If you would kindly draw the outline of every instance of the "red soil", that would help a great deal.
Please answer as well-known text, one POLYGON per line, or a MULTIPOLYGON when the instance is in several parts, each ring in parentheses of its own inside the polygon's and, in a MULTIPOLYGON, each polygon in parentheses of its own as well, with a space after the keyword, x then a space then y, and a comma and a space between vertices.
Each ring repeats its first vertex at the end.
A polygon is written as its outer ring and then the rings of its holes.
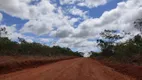
POLYGON ((10 72, 14 72, 20 70, 28 68, 32 68, 37 67, 42 65, 51 63, 56 62, 62 60, 71 59, 76 57, 53 57, 55 58, 49 57, 36 57, 22 56, 0 56, 0 74, 5 74, 10 72))
POLYGON ((138 66, 129 64, 119 64, 121 63, 117 64, 111 63, 103 61, 100 62, 114 69, 119 72, 129 76, 131 76, 135 78, 137 79, 135 80, 142 80, 142 66, 138 66))
POLYGON ((108 67, 103 65, 97 61, 89 58, 74 58, 76 59, 65 60, 61 61, 51 64, 40 66, 36 68, 24 69, 24 70, 11 73, 2 75, 0 75, 0 80, 136 80, 128 76, 122 74, 118 72, 117 72, 111 68, 108 67))

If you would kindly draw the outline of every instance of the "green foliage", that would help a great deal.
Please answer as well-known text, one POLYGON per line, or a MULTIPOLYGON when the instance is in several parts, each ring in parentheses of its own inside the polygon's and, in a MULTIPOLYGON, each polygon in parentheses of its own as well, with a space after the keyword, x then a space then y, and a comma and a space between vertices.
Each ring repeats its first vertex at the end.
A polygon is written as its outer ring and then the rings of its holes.
MULTIPOLYGON (((117 61, 125 63, 135 63, 140 65, 141 63, 142 65, 142 39, 141 35, 137 35, 132 39, 125 41, 127 42, 121 43, 115 43, 115 41, 123 38, 123 36, 128 35, 129 35, 129 33, 125 33, 125 34, 121 36, 117 35, 114 31, 106 30, 102 33, 101 34, 104 39, 102 39, 98 40, 99 45, 98 43, 98 45, 101 47, 102 51, 99 55, 100 56, 102 56, 112 60, 113 62, 114 60, 117 61)), ((97 53, 93 53, 92 57, 93 56, 98 56, 98 54, 97 53)))
POLYGON ((81 55, 77 52, 74 52, 68 48, 62 48, 58 46, 51 47, 44 45, 43 45, 39 43, 33 42, 34 43, 29 43, 24 40, 25 39, 20 38, 20 44, 16 42, 14 42, 10 40, 7 38, 0 38, 0 55, 21 55, 36 56, 51 56, 49 57, 53 56, 51 57, 56 56, 79 56, 81 55))
POLYGON ((101 54, 96 52, 91 51, 90 53, 92 54, 91 57, 96 57, 101 56, 101 54))
POLYGON ((139 55, 140 58, 142 55, 142 37, 140 35, 136 35, 133 39, 131 39, 124 43, 118 44, 115 46, 115 50, 113 51, 115 51, 115 55, 113 57, 118 61, 124 62, 127 63, 133 63, 133 61, 138 61, 139 63, 139 58, 135 58, 135 56, 139 55))
POLYGON ((101 37, 103 37, 103 39, 98 39, 97 41, 99 46, 101 47, 102 51, 102 55, 105 56, 109 57, 113 55, 114 54, 113 50, 114 52, 114 43, 115 41, 123 38, 123 36, 118 35, 116 30, 104 30, 104 32, 100 33, 101 37))
POLYGON ((142 31, 142 19, 137 19, 134 23, 134 27, 140 31, 141 33, 142 31))
POLYGON ((15 48, 18 46, 16 42, 12 42, 7 38, 0 38, 0 53, 5 54, 10 54, 7 52, 11 52, 12 54, 10 55, 14 54, 13 55, 18 51, 14 51, 14 47, 15 48))
POLYGON ((7 37, 1 37, 2 34, 7 34, 7 32, 5 28, 1 28, 0 31, 0 55, 9 55, 7 56, 12 55, 20 55, 35 56, 47 56, 51 57, 58 56, 82 56, 77 52, 73 52, 71 49, 67 48, 62 48, 58 46, 48 47, 50 46, 43 45, 39 43, 33 42, 34 43, 30 43, 26 42, 26 40, 22 38, 18 38, 19 42, 19 43, 9 40, 7 37))

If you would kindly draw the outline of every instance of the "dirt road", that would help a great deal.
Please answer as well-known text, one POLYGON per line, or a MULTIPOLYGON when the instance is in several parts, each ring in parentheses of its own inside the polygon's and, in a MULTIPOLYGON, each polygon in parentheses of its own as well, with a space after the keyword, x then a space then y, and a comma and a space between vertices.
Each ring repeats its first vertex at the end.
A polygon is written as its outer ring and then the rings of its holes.
POLYGON ((37 68, 26 69, 24 70, 11 73, 2 75, 0 75, 0 80, 136 80, 124 75, 119 73, 110 68, 103 65, 96 61, 89 58, 75 58, 77 59, 66 60, 58 62, 51 64, 41 66, 37 68))

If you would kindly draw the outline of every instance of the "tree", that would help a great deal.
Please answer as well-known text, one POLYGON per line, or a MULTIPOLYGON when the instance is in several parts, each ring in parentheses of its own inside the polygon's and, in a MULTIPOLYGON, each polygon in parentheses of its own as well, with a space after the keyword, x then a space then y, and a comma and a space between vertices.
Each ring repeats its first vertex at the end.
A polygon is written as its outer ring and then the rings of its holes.
POLYGON ((140 31, 142 34, 142 19, 137 19, 134 23, 134 27, 140 31))
POLYGON ((2 28, 0 28, 0 37, 2 37, 2 35, 6 35, 7 33, 6 28, 4 27, 2 28))
POLYGON ((63 48, 59 46, 56 46, 50 47, 46 45, 42 45, 44 44, 34 42, 32 43, 27 42, 24 38, 18 38, 18 39, 20 43, 20 44, 16 42, 12 41, 7 37, 1 37, 6 34, 7 34, 6 28, 0 28, 0 55, 5 55, 9 56, 10 55, 19 55, 34 56, 47 56, 51 57, 64 56, 79 56, 81 55, 77 52, 73 52, 70 48, 63 48))
POLYGON ((139 34, 135 36, 133 42, 137 49, 138 53, 141 53, 142 51, 142 38, 139 34))
POLYGON ((93 51, 89 52, 92 54, 91 57, 97 57, 101 55, 101 54, 93 51))
POLYGON ((24 43, 24 44, 28 42, 23 38, 18 37, 18 39, 20 43, 24 43))
POLYGON ((113 50, 115 41, 119 40, 123 38, 123 36, 117 34, 117 30, 104 30, 104 32, 100 33, 100 34, 102 38, 103 39, 98 39, 97 41, 99 46, 101 47, 102 51, 102 55, 104 56, 108 56, 108 57, 113 55, 114 53, 114 48, 113 50))

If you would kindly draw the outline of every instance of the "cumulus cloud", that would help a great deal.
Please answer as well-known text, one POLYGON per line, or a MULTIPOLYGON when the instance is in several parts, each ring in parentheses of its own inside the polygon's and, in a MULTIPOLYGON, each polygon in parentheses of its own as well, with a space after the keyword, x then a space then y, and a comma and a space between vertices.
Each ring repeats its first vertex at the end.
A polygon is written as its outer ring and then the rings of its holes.
POLYGON ((97 43, 94 41, 89 41, 85 39, 76 38, 70 37, 66 37, 68 38, 63 38, 57 41, 56 44, 57 45, 59 45, 63 47, 67 47, 74 48, 78 51, 85 52, 87 53, 92 50, 93 52, 95 47, 96 48, 95 51, 97 48, 97 43))
POLYGON ((107 0, 88 0, 90 1, 86 0, 61 0, 60 3, 60 4, 64 5, 65 4, 77 4, 79 6, 85 6, 90 8, 97 7, 101 5, 103 5, 107 3, 107 0))
POLYGON ((64 38, 69 37, 72 33, 74 29, 73 27, 69 27, 65 26, 65 27, 58 28, 56 31, 52 31, 50 35, 58 38, 64 38))
MULTIPOLYGON (((47 0, 41 0, 43 1, 39 2, 37 6, 34 6, 35 8, 34 12, 37 12, 35 13, 39 15, 34 16, 35 19, 29 20, 20 31, 23 33, 27 32, 31 32, 35 34, 40 35, 48 34, 54 30, 56 27, 59 30, 61 30, 60 26, 61 28, 62 26, 64 30, 64 26, 68 27, 68 28, 72 27, 71 23, 69 21, 69 17, 64 15, 62 9, 63 8, 57 7, 59 8, 55 8, 56 6, 52 4, 47 0)), ((62 33, 57 33, 60 34, 62 33)))
MULTIPOLYGON (((76 7, 72 7, 68 9, 70 10, 66 13, 68 13, 74 16, 79 16, 77 17, 84 20, 88 19, 89 15, 88 17, 88 11, 84 11, 76 7)), ((76 17, 76 19, 77 19, 77 18, 76 17)), ((78 20, 79 22, 79 19, 78 20)))
POLYGON ((19 17, 25 19, 25 18, 29 18, 30 13, 29 10, 28 5, 27 5, 31 0, 28 1, 28 0, 23 1, 25 0, 0 0, 0 10, 5 12, 6 13, 7 13, 13 16, 19 17))
POLYGON ((40 38, 40 41, 43 42, 50 42, 54 40, 51 38, 40 38))
POLYGON ((56 40, 53 39, 53 38, 41 38, 39 39, 39 42, 43 43, 43 44, 47 44, 52 47, 52 46, 55 46, 56 45, 56 40), (50 45, 49 44, 50 44, 50 45))
MULTIPOLYGON (((2 11, 12 16, 17 17, 22 19, 26 19, 29 21, 28 22, 24 24, 24 26, 20 29, 20 33, 17 32, 14 27, 7 27, 11 29, 8 30, 14 35, 8 37, 15 39, 14 38, 18 37, 18 36, 26 38, 28 36, 23 36, 22 33, 33 33, 39 36, 40 35, 46 35, 49 37, 58 38, 56 45, 59 45, 63 47, 69 47, 78 51, 86 52, 86 53, 90 51, 95 51, 99 50, 99 48, 95 40, 96 39, 100 38, 100 32, 101 32, 106 29, 120 30, 124 30, 127 32, 131 32, 132 34, 136 34, 139 32, 133 27, 133 23, 136 19, 141 18, 142 14, 142 1, 140 0, 128 0, 125 2, 121 2, 117 4, 117 7, 109 11, 105 11, 100 18, 90 18, 90 16, 86 16, 87 12, 76 7, 79 6, 85 6, 89 8, 97 7, 105 4, 109 1, 107 0, 60 0, 60 4, 63 5, 75 4, 75 7, 69 8, 69 14, 75 15, 71 16, 67 14, 65 14, 64 10, 60 5, 59 7, 53 3, 51 3, 51 0, 42 0, 35 5, 30 4, 34 0, 1 0, 0 3, 0 11, 2 11), (83 22, 80 22, 76 29, 74 27, 76 22, 79 22, 83 17, 83 22), (80 17, 73 17, 75 16, 79 16, 80 17), (93 39, 91 40, 88 39, 93 39)), ((54 42, 54 39, 49 40, 47 37, 40 39, 41 42, 49 42, 53 40, 54 42)), ((130 38, 130 36, 125 36, 127 37, 120 41, 123 42, 130 38)), ((32 42, 32 38, 28 38, 31 40, 27 40, 32 42)), ((0 21, 1 19, 1 14, 0 16, 0 21)), ((5 25, 0 25, 3 26, 5 25)))
POLYGON ((52 34, 51 36, 62 38, 62 37, 66 37, 71 33, 73 29, 72 25, 76 22, 74 18, 74 20, 70 18, 69 17, 64 15, 61 7, 56 8, 56 5, 52 4, 51 4, 50 0, 42 0, 38 3, 35 5, 30 5, 31 2, 35 0, 6 0, 4 1, 0 1, 0 10, 12 16, 17 17, 22 19, 26 19, 29 20, 20 30, 21 33, 33 33, 37 35, 52 34), (55 30, 53 29, 57 29, 57 31, 55 30))
POLYGON ((47 34, 54 29, 52 27, 52 24, 49 23, 49 24, 45 21, 34 20, 30 20, 30 21, 26 23, 22 29, 20 31, 23 33, 33 33, 37 35, 40 35, 47 34))
POLYGON ((135 33, 136 31, 133 26, 133 23, 134 21, 142 16, 142 6, 141 8, 142 1, 138 0, 129 0, 126 2, 122 2, 118 3, 117 7, 116 8, 109 11, 104 12, 102 16, 100 18, 88 19, 81 23, 74 33, 74 36, 80 37, 87 36, 94 37, 92 36, 96 35, 102 31, 106 29, 120 30, 124 30, 128 32, 132 32, 135 33))
POLYGON ((70 12, 72 15, 83 16, 87 13, 87 11, 83 11, 75 7, 74 6, 71 10, 70 8, 70 12))
POLYGON ((70 24, 73 25, 81 19, 82 18, 73 18, 69 19, 70 24))

